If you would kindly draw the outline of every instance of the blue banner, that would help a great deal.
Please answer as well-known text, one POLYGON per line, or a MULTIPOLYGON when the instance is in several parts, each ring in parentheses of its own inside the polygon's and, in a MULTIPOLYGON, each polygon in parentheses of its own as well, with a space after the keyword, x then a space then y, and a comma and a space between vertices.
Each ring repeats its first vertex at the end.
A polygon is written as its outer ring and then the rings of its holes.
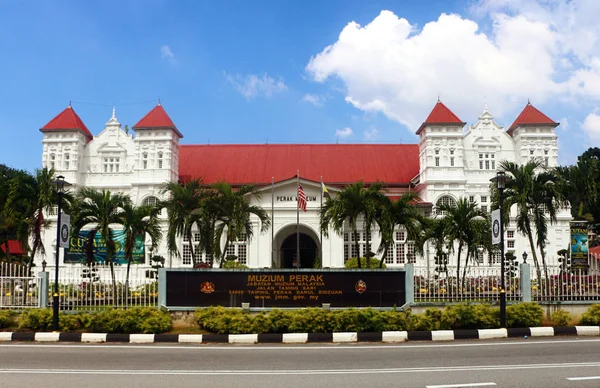
MULTIPOLYGON (((89 237, 90 231, 80 231, 78 235, 72 235, 69 244, 69 248, 65 248, 65 257, 64 262, 74 264, 78 263, 83 264, 87 263, 85 245, 89 237)), ((120 265, 127 264, 124 250, 125 240, 125 233, 122 231, 112 231, 112 235, 115 242, 115 255, 113 258, 113 262, 120 265)), ((140 235, 135 238, 132 259, 132 264, 145 264, 145 253, 144 236, 140 235)), ((102 237, 97 233, 94 239, 94 256, 97 264, 104 264, 106 261, 106 245, 102 237)))

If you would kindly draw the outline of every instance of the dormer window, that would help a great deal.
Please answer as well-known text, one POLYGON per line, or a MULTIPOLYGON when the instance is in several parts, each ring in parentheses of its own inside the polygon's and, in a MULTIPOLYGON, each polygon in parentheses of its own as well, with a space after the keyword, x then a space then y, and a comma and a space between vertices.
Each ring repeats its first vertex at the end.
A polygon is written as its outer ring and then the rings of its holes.
POLYGON ((157 161, 158 169, 162 169, 163 167, 163 154, 162 152, 158 152, 157 161))
POLYGON ((148 167, 148 154, 147 152, 143 152, 143 156, 142 167, 143 169, 147 169, 148 167))
POLYGON ((70 154, 66 153, 64 156, 64 168, 65 170, 69 170, 70 164, 70 154))

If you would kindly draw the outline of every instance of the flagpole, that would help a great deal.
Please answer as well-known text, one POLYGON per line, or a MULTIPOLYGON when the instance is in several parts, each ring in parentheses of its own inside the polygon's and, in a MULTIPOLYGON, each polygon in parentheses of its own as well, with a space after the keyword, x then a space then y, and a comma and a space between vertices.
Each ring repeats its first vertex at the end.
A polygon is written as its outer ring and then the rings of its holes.
POLYGON ((297 215, 296 236, 296 262, 297 268, 300 268, 300 253, 299 234, 300 236, 299 229, 299 184, 299 170, 297 170, 297 215))
MULTIPOLYGON (((321 268, 323 268, 323 233, 322 228, 319 228, 320 232, 320 252, 321 268)), ((323 190, 324 192, 323 185, 323 178, 321 175, 320 180, 321 184, 320 197, 320 208, 322 211, 323 203, 323 190)))
POLYGON ((272 194, 271 209, 271 263, 272 269, 274 266, 274 226, 275 228, 274 219, 274 177, 272 177, 272 181, 271 190, 272 194))

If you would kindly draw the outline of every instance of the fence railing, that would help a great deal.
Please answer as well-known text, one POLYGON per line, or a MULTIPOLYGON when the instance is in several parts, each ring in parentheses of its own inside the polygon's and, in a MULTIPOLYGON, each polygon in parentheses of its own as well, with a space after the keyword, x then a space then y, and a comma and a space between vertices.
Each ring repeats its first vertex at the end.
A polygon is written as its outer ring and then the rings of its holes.
MULTIPOLYGON (((114 282, 109 266, 101 266, 89 267, 85 266, 60 266, 59 271, 58 291, 59 297, 59 309, 64 310, 92 311, 113 308, 144 307, 158 307, 158 282, 156 276, 156 271, 149 267, 143 266, 132 266, 128 278, 125 267, 115 267, 114 276, 114 282)), ((49 285, 49 304, 52 305, 55 286, 54 266, 48 266, 47 270, 50 276, 49 285)))
POLYGON ((27 266, 17 263, 0 262, 0 277, 10 277, 8 276, 19 277, 28 276, 27 266))
POLYGON ((546 278, 544 270, 542 268, 542 279, 537 279, 536 269, 532 267, 531 284, 532 293, 531 291, 532 300, 537 301, 600 301, 600 277, 597 273, 591 274, 586 270, 578 269, 567 271, 560 268, 548 268, 548 277, 546 278))
MULTIPOLYGON (((447 272, 437 273, 429 271, 425 268, 418 267, 414 268, 414 302, 485 302, 494 303, 499 301, 500 297, 501 272, 499 267, 472 266, 467 269, 466 275, 463 279, 463 269, 460 270, 460 281, 457 283, 457 267, 448 267, 447 272)), ((520 280, 518 272, 506 272, 505 284, 507 301, 521 300, 520 280)))
POLYGON ((37 308, 41 306, 41 301, 43 289, 40 277, 14 276, 0 276, 0 309, 4 309, 9 308, 13 309, 32 308, 37 308))

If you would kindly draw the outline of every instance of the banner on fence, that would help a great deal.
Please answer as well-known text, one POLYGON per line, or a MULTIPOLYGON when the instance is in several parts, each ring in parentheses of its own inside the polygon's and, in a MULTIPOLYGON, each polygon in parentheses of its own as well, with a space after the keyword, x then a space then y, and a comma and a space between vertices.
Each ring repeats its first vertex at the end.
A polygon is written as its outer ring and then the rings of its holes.
MULTIPOLYGON (((80 263, 86 263, 86 243, 89 237, 89 231, 80 231, 78 235, 71 235, 69 247, 65 249, 65 258, 64 262, 73 264, 80 263)), ((113 261, 116 264, 127 264, 124 250, 125 240, 125 233, 122 231, 111 231, 116 245, 116 252, 113 261)), ((135 238, 132 260, 132 264, 145 264, 145 257, 144 236, 140 235, 135 238)), ((94 256, 97 263, 104 263, 106 260, 106 245, 102 237, 96 233, 93 246, 94 256)))
POLYGON ((492 244, 500 244, 501 240, 500 229, 500 209, 496 209, 492 211, 492 244))
POLYGON ((587 221, 574 221, 570 223, 571 241, 570 240, 571 266, 573 269, 584 268, 588 268, 588 244, 587 225, 587 221))
POLYGON ((61 214, 60 231, 59 247, 68 248, 69 248, 70 232, 70 215, 63 213, 61 214))

